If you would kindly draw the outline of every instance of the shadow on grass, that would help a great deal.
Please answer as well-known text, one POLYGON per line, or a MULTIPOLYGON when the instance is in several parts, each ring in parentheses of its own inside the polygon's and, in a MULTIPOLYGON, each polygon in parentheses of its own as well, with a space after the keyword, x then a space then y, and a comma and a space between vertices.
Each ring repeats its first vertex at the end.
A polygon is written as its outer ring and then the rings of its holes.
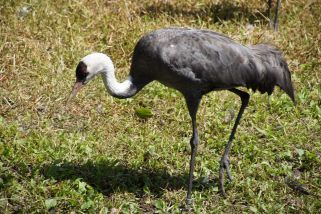
POLYGON ((191 17, 197 19, 208 20, 210 17, 214 23, 227 20, 233 20, 238 21, 243 18, 248 19, 249 23, 253 23, 257 20, 262 21, 267 21, 266 17, 268 17, 268 4, 266 4, 266 10, 264 11, 252 10, 244 4, 240 4, 236 2, 229 2, 223 1, 217 4, 212 3, 208 5, 205 5, 200 8, 190 8, 173 5, 169 2, 160 1, 159 3, 148 6, 141 11, 141 15, 147 15, 151 17, 156 18, 160 15, 165 14, 172 17, 184 16, 185 17, 191 17))
MULTIPOLYGON (((67 180, 75 180, 80 178, 95 189, 106 196, 109 196, 115 192, 133 192, 137 197, 141 197, 145 194, 144 191, 148 191, 157 197, 161 196, 165 190, 177 190, 182 188, 186 189, 188 177, 187 173, 176 175, 171 175, 165 170, 157 170, 148 168, 136 169, 121 164, 117 161, 110 162, 112 161, 103 160, 98 162, 92 162, 90 161, 82 165, 70 162, 59 162, 48 165, 42 166, 41 170, 46 178, 53 178, 58 181, 67 180)), ((194 189, 202 190, 209 187, 217 184, 216 180, 211 181, 207 184, 203 185, 200 179, 195 181, 194 182, 194 189)))

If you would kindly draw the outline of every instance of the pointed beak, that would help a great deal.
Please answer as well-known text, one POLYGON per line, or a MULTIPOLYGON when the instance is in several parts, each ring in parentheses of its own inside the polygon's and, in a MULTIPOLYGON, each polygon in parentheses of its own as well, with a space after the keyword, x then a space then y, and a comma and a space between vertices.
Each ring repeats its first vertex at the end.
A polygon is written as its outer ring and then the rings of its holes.
POLYGON ((76 96, 76 95, 79 91, 85 84, 83 82, 79 82, 77 81, 74 85, 71 93, 66 103, 66 105, 70 102, 72 98, 76 96))

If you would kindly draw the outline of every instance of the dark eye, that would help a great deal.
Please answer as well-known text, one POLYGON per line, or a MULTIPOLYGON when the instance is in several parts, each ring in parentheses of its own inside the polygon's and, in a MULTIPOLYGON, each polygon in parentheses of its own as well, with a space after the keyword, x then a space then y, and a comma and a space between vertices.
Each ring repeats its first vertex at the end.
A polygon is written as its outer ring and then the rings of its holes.
POLYGON ((81 61, 77 66, 76 71, 76 76, 77 82, 83 82, 85 81, 88 74, 87 69, 87 67, 85 63, 81 61))

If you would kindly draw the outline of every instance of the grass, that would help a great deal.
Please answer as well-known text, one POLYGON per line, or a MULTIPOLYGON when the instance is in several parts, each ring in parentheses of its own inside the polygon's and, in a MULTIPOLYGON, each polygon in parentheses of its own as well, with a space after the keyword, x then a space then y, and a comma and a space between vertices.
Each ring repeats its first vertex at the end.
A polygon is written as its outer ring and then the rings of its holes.
POLYGON ((270 108, 267 95, 251 92, 251 99, 235 138, 230 157, 234 181, 226 184, 228 198, 220 197, 217 183, 219 160, 233 124, 232 115, 236 113, 240 103, 237 97, 227 92, 214 92, 203 98, 198 115, 199 130, 201 143, 198 150, 193 194, 194 202, 192 209, 196 213, 218 212, 277 213, 321 213, 321 142, 320 29, 321 4, 317 1, 282 1, 279 32, 270 31, 264 13, 267 5, 260 1, 211 1, 207 0, 133 1, 85 1, 7 0, 0 3, 0 213, 180 213, 185 201, 189 158, 190 119, 180 93, 153 82, 132 99, 120 100, 107 96, 101 80, 97 78, 83 90, 68 108, 63 105, 75 78, 75 67, 81 58, 92 51, 100 51, 109 54, 116 64, 118 79, 124 79, 128 73, 132 51, 137 40, 148 31, 167 26, 185 26, 209 29, 226 34, 244 44, 270 43, 280 47, 289 63, 296 91, 297 106, 293 106, 289 98, 278 89, 270 98, 270 108), (285 183, 287 177, 302 183, 312 194, 318 194, 319 198, 293 190, 285 183), (147 111, 148 117, 143 119, 138 116, 140 111, 147 111))

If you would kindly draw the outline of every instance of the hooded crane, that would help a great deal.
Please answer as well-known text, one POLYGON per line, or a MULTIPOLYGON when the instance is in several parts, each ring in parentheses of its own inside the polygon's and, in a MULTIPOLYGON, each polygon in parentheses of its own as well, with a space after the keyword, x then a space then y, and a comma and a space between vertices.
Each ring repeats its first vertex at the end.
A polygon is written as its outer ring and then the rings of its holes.
POLYGON ((229 180, 233 180, 229 168, 229 154, 234 136, 242 115, 249 101, 250 95, 236 88, 242 86, 265 93, 271 94, 277 84, 295 103, 290 73, 286 62, 276 48, 262 44, 251 46, 244 46, 221 34, 207 30, 180 28, 167 28, 154 31, 142 37, 135 46, 129 76, 124 82, 120 83, 115 78, 115 69, 112 61, 107 55, 100 53, 93 53, 84 57, 79 63, 76 69, 76 81, 68 101, 86 84, 95 76, 100 73, 108 93, 117 98, 128 98, 133 96, 149 83, 155 80, 169 87, 177 89, 184 96, 191 119, 191 123, 193 132, 190 141, 191 151, 187 199, 187 203, 191 204, 191 197, 193 174, 197 149, 199 142, 196 119, 197 112, 202 96, 212 91, 227 90, 241 97, 241 106, 220 163, 219 178, 219 185, 221 193, 225 196, 224 183, 224 171, 228 176, 229 180))

